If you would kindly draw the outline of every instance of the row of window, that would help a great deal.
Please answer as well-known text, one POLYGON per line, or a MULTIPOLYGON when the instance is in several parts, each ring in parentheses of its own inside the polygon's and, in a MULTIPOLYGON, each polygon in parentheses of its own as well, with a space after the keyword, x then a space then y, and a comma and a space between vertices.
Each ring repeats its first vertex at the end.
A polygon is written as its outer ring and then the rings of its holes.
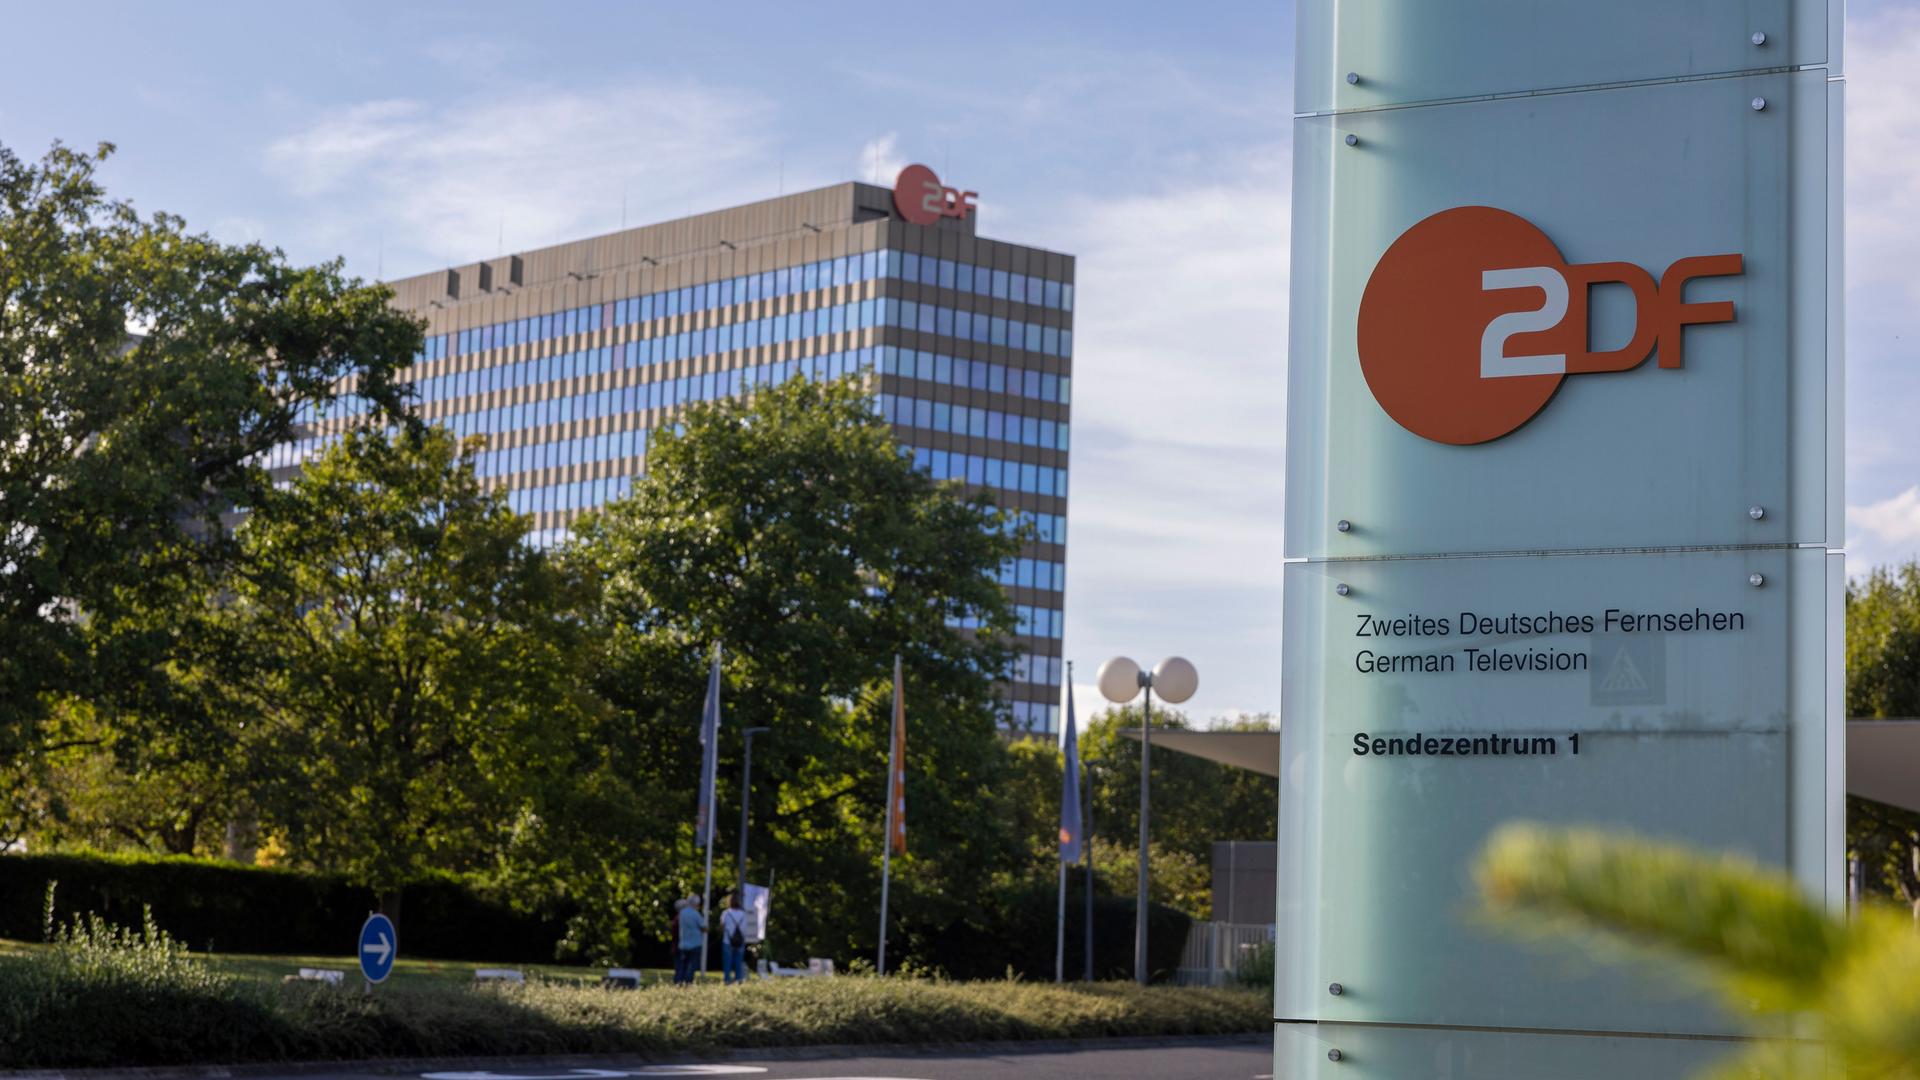
POLYGON ((1013 681, 1031 683, 1058 687, 1061 683, 1065 663, 1061 657, 1022 653, 1015 661, 1012 677, 1013 681))
POLYGON ((970 341, 1065 357, 1072 355, 1072 330, 926 303, 886 298, 883 302, 882 324, 970 341))
POLYGON ((1060 706, 1048 703, 1017 701, 1011 704, 1012 720, 1011 727, 1016 730, 1045 734, 1057 734, 1060 706))
POLYGON ((886 249, 831 259, 471 328, 428 338, 417 360, 428 361, 695 312, 802 293, 877 278, 891 278, 1071 312, 1074 286, 1065 282, 886 249))
POLYGON ((614 476, 592 480, 511 490, 508 495, 509 506, 517 513, 529 515, 542 512, 577 510, 596 508, 625 497, 631 490, 631 477, 614 476))
POLYGON ((881 303, 881 324, 986 344, 996 345, 1067 358, 1072 355, 1072 330, 926 303, 886 298, 881 303))
POLYGON ((1010 516, 1006 526, 1006 531, 1010 536, 1014 529, 1023 524, 1032 525, 1034 532, 1034 538, 1040 542, 1065 544, 1067 535, 1066 518, 1062 515, 1038 512, 1014 511, 1010 516))
POLYGON ((650 437, 650 429, 637 428, 524 446, 484 450, 475 457, 476 475, 489 478, 513 475, 536 470, 609 460, 645 457, 650 437))
POLYGON ((1065 568, 1063 563, 1022 557, 1004 561, 996 576, 997 583, 1003 586, 1018 586, 1042 590, 1063 592, 1065 584, 1065 568))
POLYGON ((1016 632, 1022 635, 1058 639, 1063 638, 1064 626, 1064 614, 1062 610, 1028 605, 1014 605, 1017 623, 1016 632))
POLYGON ((1015 462, 987 456, 903 446, 901 452, 911 454, 919 465, 937 480, 957 479, 971 485, 1066 498, 1068 491, 1067 469, 1015 462))
POLYGON ((924 350, 904 349, 888 346, 880 350, 880 371, 884 374, 970 389, 1001 393, 1063 404, 1070 404, 1071 378, 1028 369, 1009 368, 1001 364, 956 357, 924 350))
POLYGON ((981 267, 933 256, 888 250, 885 254, 882 276, 1059 310, 1073 310, 1073 285, 1040 277, 981 267))
POLYGON ((1069 424, 1027 416, 1013 415, 990 409, 884 394, 879 394, 881 414, 891 423, 931 430, 1064 451, 1069 449, 1069 424))
MULTIPOLYGON (((538 384, 808 338, 875 325, 876 302, 870 300, 694 330, 429 377, 415 381, 416 394, 425 402, 453 399, 498 390, 538 384)), ((1063 403, 1070 397, 1070 380, 1060 376, 928 352, 886 347, 882 359, 884 373, 1063 403)), ((1070 355, 1072 332, 960 312, 923 305, 888 300, 880 313, 886 324, 912 326, 928 321, 926 312, 934 312, 935 331, 1005 345, 1057 356, 1070 355)), ((365 407, 357 400, 335 409, 344 416, 365 407)))
MULTIPOLYGON (((1063 636, 1064 624, 1064 613, 1059 609, 1027 605, 1013 605, 1016 618, 1016 633, 1025 636, 1059 639, 1063 636)), ((945 621, 948 626, 964 630, 979 630, 983 624, 982 617, 970 613, 962 616, 949 616, 945 621)))

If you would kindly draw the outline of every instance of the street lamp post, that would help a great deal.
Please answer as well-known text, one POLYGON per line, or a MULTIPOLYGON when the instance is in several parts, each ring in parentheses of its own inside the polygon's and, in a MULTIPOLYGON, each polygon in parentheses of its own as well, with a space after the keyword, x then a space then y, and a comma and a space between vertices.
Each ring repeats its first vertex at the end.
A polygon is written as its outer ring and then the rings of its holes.
POLYGON ((744 888, 746 881, 753 736, 771 731, 766 727, 749 727, 744 729, 745 747, 743 766, 741 819, 736 885, 736 894, 745 902, 744 888))
POLYGON ((1135 955, 1135 978, 1142 986, 1148 982, 1147 933, 1149 871, 1149 820, 1150 802, 1149 781, 1151 706, 1154 690, 1158 688, 1165 703, 1178 704, 1188 701, 1197 688, 1197 673, 1192 664, 1183 658, 1170 657, 1163 660, 1149 673, 1128 657, 1114 657, 1102 665, 1097 677, 1100 692, 1111 703, 1126 705, 1141 690, 1145 691, 1141 740, 1139 836, 1135 955))

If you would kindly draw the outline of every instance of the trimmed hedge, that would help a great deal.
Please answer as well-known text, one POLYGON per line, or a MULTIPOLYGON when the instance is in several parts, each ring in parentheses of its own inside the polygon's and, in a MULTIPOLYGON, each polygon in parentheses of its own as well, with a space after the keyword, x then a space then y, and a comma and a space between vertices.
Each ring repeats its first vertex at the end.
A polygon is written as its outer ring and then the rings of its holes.
MULTIPOLYGON (((1052 980, 1055 969, 1058 905, 1056 888, 1008 890, 990 898, 990 906, 978 916, 935 927, 907 923, 908 942, 901 956, 905 961, 961 979, 998 979, 1011 971, 1020 978, 1052 980)), ((1096 896, 1094 915, 1094 971, 1096 979, 1132 979, 1134 970, 1135 902, 1133 897, 1096 896)), ((1148 965, 1153 981, 1169 981, 1178 965, 1192 920, 1185 912, 1155 903, 1148 910, 1148 965)), ((1065 969, 1069 978, 1077 978, 1085 971, 1084 888, 1070 877, 1066 917, 1065 969)))
MULTIPOLYGON (((150 905, 157 925, 193 949, 227 953, 332 954, 350 950, 360 924, 376 905, 374 893, 336 877, 187 857, 84 854, 0 855, 0 937, 40 941, 46 883, 58 880, 56 906, 62 917, 90 911, 122 925, 139 925, 144 907, 150 905)), ((451 878, 413 883, 405 889, 401 928, 407 956, 441 959, 483 959, 522 963, 551 962, 564 929, 562 920, 522 915, 451 878)))
MULTIPOLYGON (((337 877, 188 857, 85 854, 0 855, 0 937, 32 941, 42 938, 41 918, 46 884, 58 880, 56 905, 63 919, 86 911, 125 926, 139 926, 144 906, 151 905, 156 925, 192 949, 224 953, 332 955, 350 951, 358 928, 375 904, 374 894, 337 877)), ((914 921, 910 896, 894 910, 903 912, 890 966, 906 965, 960 979, 999 979, 1009 972, 1031 980, 1053 978, 1057 895, 1052 887, 991 890, 961 918, 936 922, 914 921)), ((564 913, 538 917, 521 914, 450 877, 407 886, 400 923, 404 955, 419 958, 530 963, 551 963, 565 930, 564 913)), ((1132 897, 1099 896, 1095 912, 1095 975, 1102 980, 1133 977, 1134 905, 1132 897)), ((1179 960, 1192 919, 1178 910, 1154 904, 1149 915, 1149 966, 1155 980, 1169 979, 1179 960)), ((1077 978, 1084 965, 1084 894, 1079 881, 1069 878, 1066 969, 1077 978)), ((672 961, 669 946, 644 935, 652 924, 636 927, 635 962, 663 967, 672 961)))

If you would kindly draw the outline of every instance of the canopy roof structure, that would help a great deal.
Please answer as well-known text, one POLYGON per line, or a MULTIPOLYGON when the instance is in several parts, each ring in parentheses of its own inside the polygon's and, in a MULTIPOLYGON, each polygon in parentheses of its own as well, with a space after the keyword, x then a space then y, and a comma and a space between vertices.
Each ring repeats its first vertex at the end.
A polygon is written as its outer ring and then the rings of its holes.
MULTIPOLYGON (((1847 721, 1847 793, 1920 813, 1920 719, 1858 719, 1847 721)), ((1152 742, 1155 746, 1277 778, 1279 773, 1279 732, 1211 731, 1155 729, 1152 742)), ((1122 736, 1139 741, 1139 729, 1122 729, 1122 736)))

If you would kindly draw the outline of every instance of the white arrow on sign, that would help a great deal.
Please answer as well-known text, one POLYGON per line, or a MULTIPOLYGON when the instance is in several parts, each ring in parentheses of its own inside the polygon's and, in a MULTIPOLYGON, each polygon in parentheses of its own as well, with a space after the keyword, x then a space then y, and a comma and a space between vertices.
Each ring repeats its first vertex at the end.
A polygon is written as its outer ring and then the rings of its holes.
POLYGON ((385 932, 380 932, 378 943, 368 943, 363 945, 363 952, 374 954, 381 964, 385 964, 392 951, 390 939, 385 932))

